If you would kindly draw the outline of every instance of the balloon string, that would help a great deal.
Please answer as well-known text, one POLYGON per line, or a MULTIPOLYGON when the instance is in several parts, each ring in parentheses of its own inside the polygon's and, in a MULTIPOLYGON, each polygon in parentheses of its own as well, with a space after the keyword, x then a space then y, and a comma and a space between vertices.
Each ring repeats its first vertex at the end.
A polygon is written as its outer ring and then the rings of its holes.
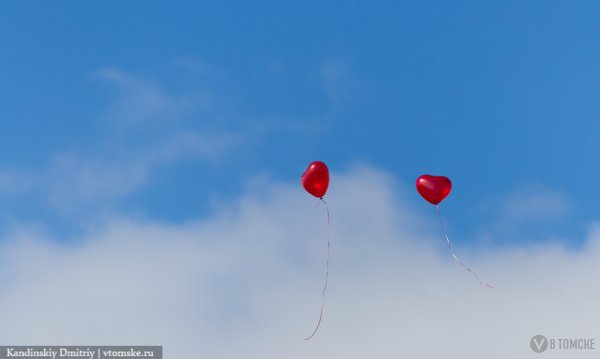
POLYGON ((435 205, 435 207, 439 220, 440 225, 448 245, 449 250, 455 262, 461 266, 475 277, 478 282, 483 286, 493 289, 495 287, 491 285, 482 281, 477 273, 463 263, 460 258, 456 255, 454 251, 450 240, 448 236, 444 225, 442 219, 441 214, 439 209, 439 205, 435 205))
POLYGON ((325 283, 322 292, 322 298, 320 311, 320 315, 318 321, 314 330, 310 336, 303 340, 309 340, 315 335, 319 328, 322 320, 323 316, 325 301, 325 296, 328 285, 329 268, 330 254, 330 225, 331 227, 330 214, 329 209, 326 201, 322 198, 319 200, 325 205, 327 214, 327 249, 326 264, 325 283))

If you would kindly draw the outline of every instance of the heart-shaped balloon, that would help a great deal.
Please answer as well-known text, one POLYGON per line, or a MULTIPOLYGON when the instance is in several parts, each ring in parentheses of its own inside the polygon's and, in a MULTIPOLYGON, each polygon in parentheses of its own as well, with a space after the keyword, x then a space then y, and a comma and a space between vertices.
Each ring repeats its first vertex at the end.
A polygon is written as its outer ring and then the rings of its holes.
POLYGON ((422 197, 433 205, 437 205, 448 196, 452 188, 452 184, 449 178, 443 176, 421 175, 416 181, 416 188, 418 192, 422 197))
POLYGON ((301 178, 301 183, 305 190, 312 195, 318 198, 322 198, 325 194, 328 188, 329 182, 329 172, 327 167, 324 162, 318 161, 313 161, 308 167, 304 173, 301 178))

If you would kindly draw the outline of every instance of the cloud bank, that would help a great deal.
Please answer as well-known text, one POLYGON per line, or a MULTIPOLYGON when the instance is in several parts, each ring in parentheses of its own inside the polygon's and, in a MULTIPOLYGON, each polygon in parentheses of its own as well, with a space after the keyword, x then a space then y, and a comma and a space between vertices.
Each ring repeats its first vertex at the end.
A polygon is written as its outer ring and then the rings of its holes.
MULTIPOLYGON (((37 230, 15 227, 0 243, 0 283, 4 291, 0 299, 0 335, 4 344, 39 345, 147 344, 162 345, 167 358, 443 358, 526 358, 540 356, 529 349, 529 340, 537 333, 555 338, 599 338, 598 326, 600 289, 595 284, 595 275, 600 269, 600 227, 592 227, 583 249, 573 251, 558 243, 473 250, 457 244, 456 252, 497 289, 486 289, 450 260, 433 211, 426 212, 411 187, 374 168, 357 167, 346 173, 334 173, 328 198, 332 215, 332 254, 330 284, 322 327, 310 343, 303 340, 312 330, 317 319, 324 268, 326 222, 324 211, 295 183, 270 183, 268 189, 248 191, 243 197, 217 208, 212 216, 181 224, 160 223, 116 217, 90 229, 80 240, 64 244, 37 230)), ((546 352, 545 357, 597 358, 598 352, 546 352)))

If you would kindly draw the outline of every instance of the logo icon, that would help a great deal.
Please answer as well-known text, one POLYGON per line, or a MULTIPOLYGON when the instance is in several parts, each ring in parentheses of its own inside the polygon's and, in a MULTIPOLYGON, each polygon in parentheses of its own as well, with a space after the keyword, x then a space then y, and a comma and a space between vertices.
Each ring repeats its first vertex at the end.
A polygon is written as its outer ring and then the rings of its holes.
POLYGON ((548 340, 545 336, 541 335, 537 335, 532 338, 530 342, 530 346, 533 351, 537 353, 541 353, 547 350, 548 348, 548 340))

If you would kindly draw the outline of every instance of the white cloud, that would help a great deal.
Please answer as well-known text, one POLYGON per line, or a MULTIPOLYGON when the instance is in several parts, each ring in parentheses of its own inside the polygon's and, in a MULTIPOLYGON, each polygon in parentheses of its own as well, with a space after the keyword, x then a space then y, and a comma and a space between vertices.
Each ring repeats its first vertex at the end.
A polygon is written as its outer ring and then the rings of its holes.
POLYGON ((212 98, 208 91, 188 92, 177 94, 168 91, 160 86, 126 72, 111 67, 93 73, 92 78, 107 81, 116 87, 118 94, 105 113, 105 132, 100 131, 94 143, 90 143, 86 151, 49 153, 47 165, 35 170, 0 169, 0 195, 13 195, 36 194, 37 198, 46 199, 55 209, 70 211, 85 204, 94 206, 107 204, 136 192, 150 183, 152 173, 160 167, 188 159, 211 161, 219 160, 242 142, 241 137, 234 132, 220 130, 215 115, 206 113, 212 98))
POLYGON ((553 190, 539 184, 527 184, 520 187, 497 202, 501 205, 499 207, 504 217, 511 220, 550 220, 563 218, 573 207, 571 200, 566 194, 553 190))
POLYGON ((148 184, 153 170, 184 159, 203 159, 209 161, 220 159, 223 153, 236 145, 237 138, 233 135, 186 133, 182 132, 169 135, 149 146, 145 146, 135 152, 122 150, 103 153, 93 156, 84 156, 68 154, 55 156, 52 161, 45 176, 50 187, 48 193, 50 202, 57 207, 64 209, 83 202, 94 203, 103 203, 124 197, 138 190, 148 184))
POLYGON ((12 169, 2 169, 0 172, 0 194, 5 195, 19 195, 26 192, 36 184, 36 179, 34 175, 25 171, 12 169))
POLYGON ((564 236, 565 231, 560 230, 573 218, 577 208, 572 198, 567 194, 539 183, 521 183, 512 190, 502 194, 491 195, 475 206, 471 214, 476 216, 480 225, 477 237, 480 242, 499 243, 509 241, 556 240, 564 236))
POLYGON ((152 171, 158 167, 185 159, 196 159, 213 160, 224 154, 238 143, 238 136, 212 128, 208 119, 201 121, 206 126, 183 126, 186 116, 200 115, 210 101, 211 95, 185 94, 176 95, 169 93, 159 86, 118 69, 108 68, 95 73, 95 77, 113 83, 121 93, 110 107, 107 116, 109 122, 119 125, 123 125, 126 135, 112 133, 101 141, 102 145, 85 155, 71 153, 54 155, 46 175, 50 188, 49 195, 51 203, 58 207, 70 207, 72 203, 112 200, 129 195, 147 184, 152 171))
POLYGON ((325 63, 321 68, 322 84, 325 92, 329 100, 335 105, 339 105, 348 96, 346 96, 349 90, 351 75, 350 77, 348 66, 339 60, 331 59, 325 63))
POLYGON ((114 85, 119 92, 117 99, 108 110, 106 116, 110 122, 120 125, 126 128, 130 126, 147 126, 153 123, 171 124, 182 120, 183 117, 199 109, 208 107, 212 103, 213 98, 208 91, 204 91, 193 93, 176 94, 170 93, 160 86, 121 70, 114 68, 106 68, 94 73, 92 77, 106 81, 114 85))
MULTIPOLYGON (((451 262, 433 215, 425 219, 414 215, 416 203, 404 198, 409 189, 387 175, 372 169, 358 168, 346 174, 334 174, 328 198, 332 215, 332 267, 324 321, 320 331, 310 343, 303 340, 317 320, 325 250, 325 212, 295 184, 272 184, 268 192, 251 193, 220 208, 214 216, 179 225, 136 221, 120 218, 111 219, 101 228, 92 228, 77 244, 61 245, 39 233, 19 228, 4 240, 0 249, 0 282, 4 291, 0 299, 0 335, 7 344, 163 344, 168 358, 401 358, 523 358, 536 357, 529 347, 529 339, 537 333, 552 337, 599 337, 597 299, 600 294, 593 275, 600 270, 600 227, 593 228, 582 251, 569 251, 558 244, 508 248, 475 252, 456 247, 462 258, 498 289, 481 288, 473 278, 451 262)), ((597 357, 598 351, 570 353, 548 352, 545 357, 597 357)))

